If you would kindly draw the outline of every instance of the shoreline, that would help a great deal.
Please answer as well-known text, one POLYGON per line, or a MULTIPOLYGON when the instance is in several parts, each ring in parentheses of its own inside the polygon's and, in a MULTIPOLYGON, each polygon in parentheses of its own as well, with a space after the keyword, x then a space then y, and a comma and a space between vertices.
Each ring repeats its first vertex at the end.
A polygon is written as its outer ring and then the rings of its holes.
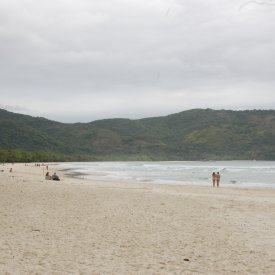
MULTIPOLYGON (((78 172, 74 171, 74 168, 63 168, 57 170, 63 173, 65 177, 78 179, 81 180, 90 181, 103 182, 101 183, 108 182, 118 183, 122 182, 126 184, 141 184, 171 186, 185 186, 196 187, 194 186, 201 187, 212 187, 212 183, 209 178, 209 183, 203 183, 205 184, 199 183, 192 183, 180 182, 182 183, 170 181, 162 182, 161 183, 157 180, 153 181, 147 180, 149 181, 118 179, 99 179, 93 178, 92 174, 82 172, 78 172), (88 177, 91 176, 90 178, 88 177)), ((255 183, 253 184, 235 184, 223 183, 221 180, 220 187, 218 188, 239 189, 249 189, 247 190, 254 189, 256 190, 261 189, 266 189, 275 190, 275 183, 273 187, 271 184, 264 184, 260 185, 260 184, 256 185, 255 183)), ((57 168, 58 166, 60 164, 57 164, 57 168)))
POLYGON ((24 166, 24 164, 14 164, 12 173, 8 172, 9 165, 4 166, 4 172, 0 172, 0 228, 2 233, 0 237, 0 274, 7 274, 113 274, 191 274, 195 273, 212 274, 272 274, 275 269, 275 242, 274 237, 275 189, 261 189, 219 188, 195 186, 131 183, 82 179, 66 176, 64 171, 60 171, 57 165, 49 165, 50 174, 56 172, 61 177, 61 181, 44 180, 45 167, 24 166))

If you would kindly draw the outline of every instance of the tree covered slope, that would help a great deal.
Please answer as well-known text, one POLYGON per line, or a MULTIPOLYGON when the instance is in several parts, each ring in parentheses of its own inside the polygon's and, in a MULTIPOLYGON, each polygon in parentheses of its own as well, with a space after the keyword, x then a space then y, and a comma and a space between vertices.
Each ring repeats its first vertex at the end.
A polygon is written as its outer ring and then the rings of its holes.
MULTIPOLYGON (((136 120, 124 119, 110 119, 100 120, 89 123, 66 124, 48 120, 44 118, 27 116, 10 112, 0 109, 0 152, 2 156, 1 161, 6 161, 5 157, 12 152, 17 152, 17 161, 21 152, 32 154, 39 152, 41 160, 55 160, 54 156, 59 156, 58 160, 186 160, 252 159, 275 160, 275 110, 234 111, 203 109, 195 109, 161 117, 148 118, 136 120)), ((30 159, 20 159, 25 161, 30 159)))

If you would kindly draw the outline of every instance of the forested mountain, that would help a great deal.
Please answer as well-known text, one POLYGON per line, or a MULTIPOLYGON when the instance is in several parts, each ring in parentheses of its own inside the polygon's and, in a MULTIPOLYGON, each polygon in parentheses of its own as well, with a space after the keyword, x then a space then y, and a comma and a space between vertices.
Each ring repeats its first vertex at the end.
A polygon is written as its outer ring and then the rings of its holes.
POLYGON ((269 110, 233 111, 225 110, 195 109, 166 116, 134 120, 126 119, 110 119, 100 120, 89 123, 66 124, 48 120, 44 118, 27 116, 10 112, 0 109, 0 161, 60 161, 109 160, 209 160, 242 159, 275 160, 275 110, 269 110))

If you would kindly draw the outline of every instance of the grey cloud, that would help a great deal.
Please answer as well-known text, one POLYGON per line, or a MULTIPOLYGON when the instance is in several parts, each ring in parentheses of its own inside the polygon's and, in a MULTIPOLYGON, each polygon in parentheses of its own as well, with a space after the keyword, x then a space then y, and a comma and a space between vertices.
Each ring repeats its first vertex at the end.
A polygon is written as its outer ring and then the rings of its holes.
POLYGON ((22 106, 16 105, 1 105, 0 103, 0 108, 3 109, 13 112, 17 112, 28 113, 30 110, 29 109, 22 106))
POLYGON ((41 113, 47 116, 65 118, 67 112, 71 111, 75 118, 94 117, 122 115, 126 117, 142 117, 151 113, 159 115, 169 112, 198 107, 229 108, 269 108, 271 104, 275 105, 274 85, 274 72, 275 39, 273 32, 275 25, 275 8, 271 5, 259 5, 238 0, 193 1, 189 0, 128 1, 118 0, 113 1, 107 0, 98 1, 72 0, 64 4, 64 1, 37 1, 31 0, 13 1, 1 0, 0 5, 0 48, 0 93, 4 105, 16 105, 15 99, 27 107, 28 102, 33 102, 36 107, 31 110, 32 114, 41 113), (240 101, 231 99, 241 94, 240 101), (60 103, 59 107, 53 104, 54 99, 60 103), (263 102, 262 93, 267 97, 263 102), (50 104, 51 112, 47 111, 50 104))

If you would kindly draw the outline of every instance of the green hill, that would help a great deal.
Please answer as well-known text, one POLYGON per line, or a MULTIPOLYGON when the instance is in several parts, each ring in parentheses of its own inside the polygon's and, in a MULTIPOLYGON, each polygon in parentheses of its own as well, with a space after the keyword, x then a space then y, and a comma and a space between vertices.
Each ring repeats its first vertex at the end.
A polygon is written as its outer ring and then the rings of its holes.
POLYGON ((204 160, 245 159, 275 160, 275 110, 234 111, 203 109, 194 109, 167 116, 141 119, 137 120, 123 119, 110 119, 100 120, 89 123, 66 124, 48 120, 44 118, 27 116, 10 112, 0 109, 0 161, 89 161, 96 160, 204 160))

